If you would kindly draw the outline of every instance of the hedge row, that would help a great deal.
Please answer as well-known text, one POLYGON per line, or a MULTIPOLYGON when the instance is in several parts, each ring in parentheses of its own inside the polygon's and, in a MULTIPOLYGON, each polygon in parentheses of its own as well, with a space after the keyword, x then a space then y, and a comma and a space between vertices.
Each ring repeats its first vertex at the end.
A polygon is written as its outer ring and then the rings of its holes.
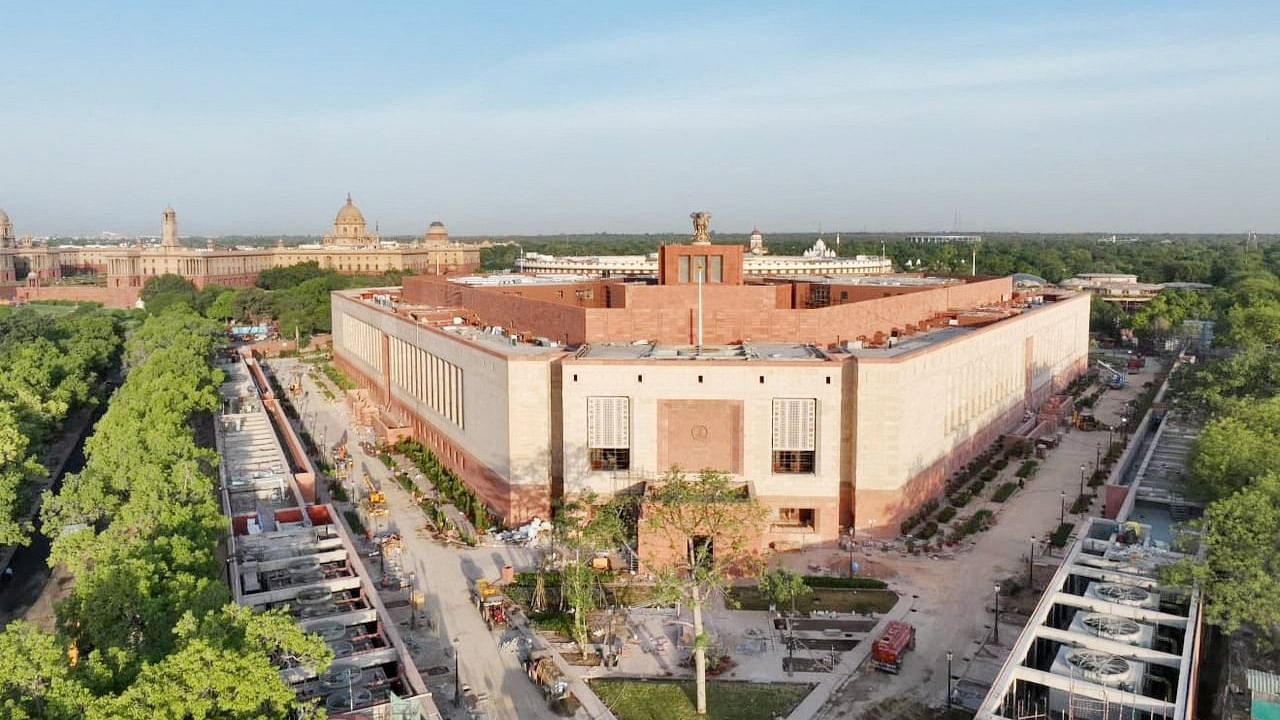
POLYGON ((887 584, 883 581, 871 578, 850 577, 804 576, 803 580, 808 587, 815 588, 867 589, 887 589, 887 584))
POLYGON ((395 445, 396 451, 408 457, 418 470, 423 473, 442 498, 456 507, 471 520, 478 529, 488 527, 491 521, 488 511, 484 504, 453 471, 444 467, 433 453, 415 440, 402 440, 395 445))
POLYGON ((1017 490, 1018 484, 1010 481, 1002 484, 992 496, 992 501, 1003 503, 1017 490))
POLYGON ((939 505, 939 501, 935 498, 928 501, 919 509, 900 524, 900 532, 904 535, 909 534, 914 528, 922 523, 939 505))

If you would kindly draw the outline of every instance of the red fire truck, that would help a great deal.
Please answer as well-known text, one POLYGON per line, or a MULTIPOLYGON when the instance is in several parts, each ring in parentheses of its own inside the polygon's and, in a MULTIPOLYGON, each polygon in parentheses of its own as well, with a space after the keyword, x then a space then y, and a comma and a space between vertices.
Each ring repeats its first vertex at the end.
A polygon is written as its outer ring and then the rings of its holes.
POLYGON ((871 657, 872 666, 882 671, 896 674, 900 671, 904 655, 915 648, 915 630, 913 626, 899 621, 890 621, 881 637, 876 640, 872 648, 871 657))

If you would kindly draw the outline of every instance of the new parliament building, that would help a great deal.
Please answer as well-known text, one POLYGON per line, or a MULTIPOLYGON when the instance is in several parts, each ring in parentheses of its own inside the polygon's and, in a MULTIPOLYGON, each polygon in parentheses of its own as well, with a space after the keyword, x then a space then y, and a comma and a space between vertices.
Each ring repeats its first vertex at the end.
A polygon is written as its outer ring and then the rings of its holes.
POLYGON ((897 274, 766 275, 744 272, 745 246, 698 242, 659 247, 652 275, 565 274, 406 277, 400 287, 337 291, 331 304, 335 362, 361 385, 374 426, 419 438, 508 524, 549 517, 553 501, 590 490, 601 497, 640 490, 673 469, 722 471, 743 484, 770 512, 762 543, 778 548, 833 544, 844 534, 896 534, 900 521, 943 490, 946 480, 987 446, 1021 424, 1087 367, 1089 299, 1085 294, 1040 289, 1023 294, 1008 277, 937 277, 897 274))

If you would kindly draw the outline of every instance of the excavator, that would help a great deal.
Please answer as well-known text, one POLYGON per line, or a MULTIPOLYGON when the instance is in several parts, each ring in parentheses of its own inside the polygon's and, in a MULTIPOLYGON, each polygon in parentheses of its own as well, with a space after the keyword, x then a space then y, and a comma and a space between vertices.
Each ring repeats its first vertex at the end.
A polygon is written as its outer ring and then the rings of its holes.
POLYGON ((385 495, 381 490, 379 485, 375 483, 370 474, 366 472, 363 475, 363 482, 366 488, 368 495, 368 501, 371 508, 378 507, 385 507, 386 502, 385 495))

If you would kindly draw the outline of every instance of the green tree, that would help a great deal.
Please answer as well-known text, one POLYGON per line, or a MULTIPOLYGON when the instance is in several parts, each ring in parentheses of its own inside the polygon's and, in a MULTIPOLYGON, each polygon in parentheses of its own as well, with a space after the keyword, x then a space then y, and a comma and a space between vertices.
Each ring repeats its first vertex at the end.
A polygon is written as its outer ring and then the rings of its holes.
POLYGON ((146 307, 147 312, 154 314, 160 314, 173 305, 184 304, 190 308, 195 309, 199 307, 199 294, 193 283, 179 275, 171 274, 166 274, 149 278, 143 287, 140 296, 146 307))
POLYGON ((127 690, 116 697, 104 699, 89 714, 89 719, 186 720, 193 717, 209 720, 273 719, 289 717, 298 705, 294 690, 284 683, 272 658, 290 658, 317 673, 327 668, 334 655, 318 636, 305 634, 282 610, 255 615, 250 609, 231 604, 203 615, 198 623, 189 613, 173 628, 177 647, 160 661, 146 666, 127 690))
POLYGON ((1192 477, 1201 493, 1211 499, 1223 497, 1247 487, 1257 476, 1271 472, 1280 473, 1280 396, 1259 402, 1232 402, 1228 408, 1207 423, 1195 445, 1189 465, 1192 477))
POLYGON ((596 551, 615 549, 624 538, 624 525, 622 519, 623 499, 615 499, 606 504, 601 504, 593 493, 587 493, 563 505, 554 523, 556 543, 565 549, 565 558, 561 566, 562 597, 569 606, 572 614, 571 634, 581 654, 585 657, 590 639, 588 620, 589 613, 597 608, 596 597, 597 573, 589 564, 596 551))
POLYGON ((1206 599, 1206 619, 1229 635, 1246 625, 1269 629, 1280 623, 1280 475, 1272 473, 1258 478, 1255 482, 1236 493, 1217 500, 1207 508, 1203 521, 1204 559, 1184 561, 1172 567, 1166 579, 1173 583, 1186 585, 1197 584, 1204 589, 1206 599))
POLYGON ((812 590, 805 582, 802 576, 784 567, 778 567, 762 575, 759 581, 759 590, 777 606, 790 605, 792 614, 795 614, 797 601, 811 594, 812 590))
POLYGON ((11 720, 79 720, 93 701, 91 694, 74 677, 64 650, 53 636, 22 620, 18 620, 8 625, 0 634, 0 715, 11 720))
POLYGON ((674 468, 659 481, 642 506, 644 520, 658 547, 652 567, 657 577, 657 597, 688 606, 692 613, 695 638, 694 655, 697 713, 706 714, 706 677, 708 641, 703 624, 703 610, 715 597, 722 597, 733 575, 750 576, 758 572, 760 561, 755 545, 765 517, 765 510, 742 485, 734 483, 723 473, 707 470, 692 478, 674 468))
POLYGON ((229 321, 236 318, 236 313, 234 303, 237 295, 237 291, 225 290, 220 293, 208 307, 205 312, 206 317, 215 320, 223 322, 229 321))

